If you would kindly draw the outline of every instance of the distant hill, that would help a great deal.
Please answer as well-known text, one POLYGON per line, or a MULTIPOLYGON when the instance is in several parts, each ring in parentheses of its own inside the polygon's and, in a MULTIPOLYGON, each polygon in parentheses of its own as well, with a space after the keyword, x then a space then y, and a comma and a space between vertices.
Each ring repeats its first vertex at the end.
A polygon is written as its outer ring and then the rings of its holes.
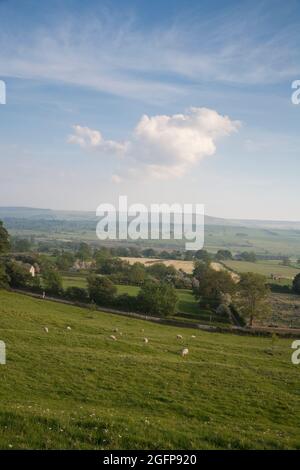
MULTIPOLYGON (((0 219, 14 218, 23 219, 63 220, 70 221, 88 221, 99 220, 94 211, 73 211, 45 209, 26 207, 0 207, 0 219)), ((240 219, 231 219, 221 218, 205 215, 205 224, 211 226, 221 226, 259 228, 289 230, 300 230, 300 221, 284 221, 240 219)))

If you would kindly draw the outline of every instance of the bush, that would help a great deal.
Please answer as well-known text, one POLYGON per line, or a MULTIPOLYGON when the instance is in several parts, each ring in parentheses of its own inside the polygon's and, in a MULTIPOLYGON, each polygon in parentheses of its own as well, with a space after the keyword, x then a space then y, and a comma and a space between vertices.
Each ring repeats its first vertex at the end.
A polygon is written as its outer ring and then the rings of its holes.
POLYGON ((137 298, 133 296, 131 296, 125 293, 125 294, 118 295, 115 299, 114 306, 118 309, 127 311, 131 311, 133 312, 138 310, 138 307, 137 298))
POLYGON ((94 301, 96 304, 106 306, 112 305, 114 302, 117 290, 116 286, 112 282, 110 279, 104 276, 99 276, 92 274, 87 278, 88 286, 88 292, 90 300, 94 301))
POLYGON ((88 293, 86 289, 74 286, 70 287, 68 287, 65 291, 65 297, 70 300, 74 301, 78 301, 83 303, 87 303, 89 300, 89 298, 88 293))
POLYGON ((137 301, 138 307, 143 313, 151 314, 155 314, 161 316, 166 316, 174 314, 177 300, 177 295, 175 290, 173 286, 167 283, 156 283, 152 281, 147 281, 142 287, 137 297, 137 301))

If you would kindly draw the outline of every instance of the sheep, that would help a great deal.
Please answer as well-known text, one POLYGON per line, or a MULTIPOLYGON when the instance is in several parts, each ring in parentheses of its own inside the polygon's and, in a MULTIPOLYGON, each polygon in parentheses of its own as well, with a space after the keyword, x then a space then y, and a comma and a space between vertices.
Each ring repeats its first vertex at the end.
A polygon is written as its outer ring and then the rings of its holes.
POLYGON ((48 327, 44 327, 44 331, 47 333, 49 333, 49 331, 48 327))
POLYGON ((143 340, 145 344, 148 344, 149 341, 148 338, 145 337, 143 340))
POLYGON ((67 330, 70 331, 73 329, 69 326, 67 326, 67 330))
POLYGON ((183 350, 182 348, 181 355, 183 357, 187 356, 189 352, 188 348, 184 348, 183 350))
POLYGON ((191 335, 191 338, 195 339, 197 337, 195 335, 191 335))
POLYGON ((177 334, 177 339, 183 339, 183 336, 181 334, 177 334))
POLYGON ((114 340, 115 342, 117 339, 114 335, 110 335, 110 339, 114 340))

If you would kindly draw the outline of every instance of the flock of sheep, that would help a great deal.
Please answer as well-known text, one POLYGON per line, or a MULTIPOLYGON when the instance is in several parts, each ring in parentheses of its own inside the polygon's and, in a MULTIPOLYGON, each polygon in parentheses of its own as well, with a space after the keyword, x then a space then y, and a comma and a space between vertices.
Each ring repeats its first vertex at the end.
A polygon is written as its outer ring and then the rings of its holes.
MULTIPOLYGON (((183 357, 187 356, 189 353, 189 349, 185 347, 180 351, 180 355, 183 357)), ((110 335, 110 339, 114 341, 117 341, 117 338, 114 334, 110 335)), ((117 327, 113 331, 114 333, 118 333, 120 337, 121 335, 122 337, 122 332, 119 332, 117 327)), ((177 340, 183 340, 183 336, 181 334, 177 334, 177 340)), ((147 344, 149 343, 149 339, 146 337, 144 337, 143 340, 144 343, 147 344)), ((49 328, 46 326, 45 325, 44 330, 47 333, 49 333, 49 328)), ((73 329, 69 326, 68 326, 65 328, 69 331, 71 331, 73 329)), ((196 336, 192 334, 191 338, 196 338, 196 336)), ((144 332, 144 328, 140 331, 144 332)))

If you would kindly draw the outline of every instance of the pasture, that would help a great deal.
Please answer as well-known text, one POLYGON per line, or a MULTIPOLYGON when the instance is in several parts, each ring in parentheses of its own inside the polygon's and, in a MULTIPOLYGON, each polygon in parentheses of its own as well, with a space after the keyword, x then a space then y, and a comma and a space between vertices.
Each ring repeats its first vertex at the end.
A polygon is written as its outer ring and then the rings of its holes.
POLYGON ((278 339, 275 344, 268 338, 245 337, 169 327, 33 298, 0 290, 0 337, 7 345, 7 364, 0 367, 1 382, 0 393, 0 449, 247 449, 300 449, 300 414, 299 367, 291 364, 291 340, 278 339), (183 359, 179 353, 184 346, 189 348, 189 355, 183 359), (111 333, 117 335, 117 342, 110 339, 111 333), (183 334, 183 340, 176 339, 177 334, 183 334), (143 343, 143 337, 150 339, 148 344, 143 343))
POLYGON ((272 274, 280 278, 281 283, 291 284, 293 279, 300 271, 300 267, 294 266, 285 266, 281 264, 281 261, 277 260, 271 260, 257 261, 256 263, 244 261, 226 260, 224 263, 227 267, 239 273, 250 272, 254 272, 263 275, 267 277, 268 281, 271 281, 271 276, 272 274))

